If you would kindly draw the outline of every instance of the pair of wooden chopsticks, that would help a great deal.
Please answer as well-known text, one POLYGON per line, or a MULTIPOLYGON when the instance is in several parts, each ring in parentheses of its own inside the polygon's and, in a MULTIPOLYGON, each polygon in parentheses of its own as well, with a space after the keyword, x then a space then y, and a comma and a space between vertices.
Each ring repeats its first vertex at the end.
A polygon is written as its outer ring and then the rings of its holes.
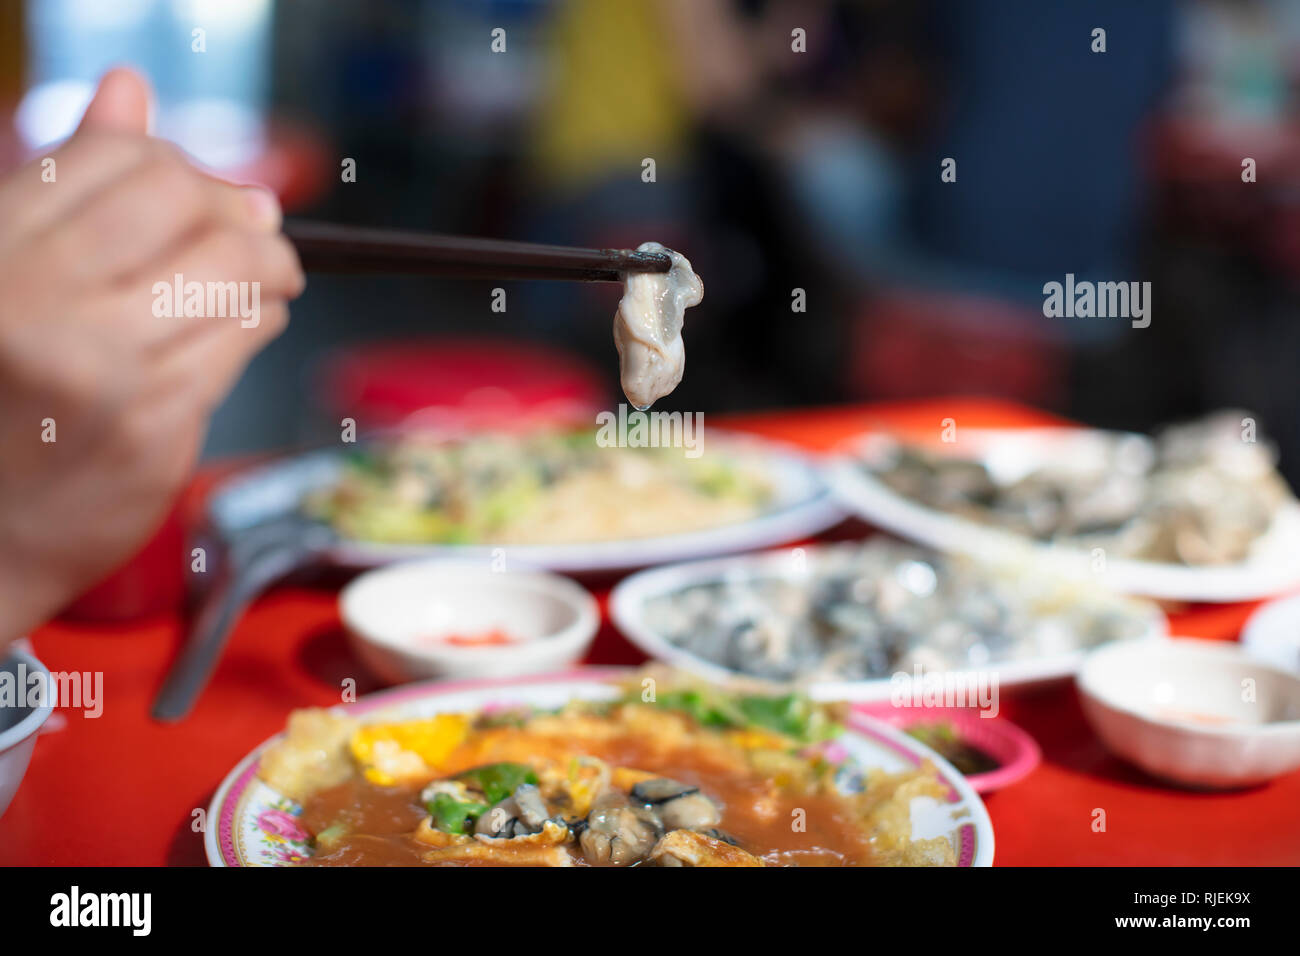
POLYGON ((302 221, 288 221, 283 232, 296 249, 305 271, 333 273, 429 275, 468 278, 569 280, 580 281, 621 281, 625 273, 666 273, 672 265, 668 254, 620 249, 586 249, 477 238, 385 230, 302 221))

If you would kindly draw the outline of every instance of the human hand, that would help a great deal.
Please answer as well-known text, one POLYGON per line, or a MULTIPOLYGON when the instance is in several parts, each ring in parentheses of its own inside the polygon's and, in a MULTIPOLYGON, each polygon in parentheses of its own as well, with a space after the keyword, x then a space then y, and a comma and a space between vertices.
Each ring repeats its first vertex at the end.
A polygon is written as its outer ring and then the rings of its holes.
POLYGON ((305 284, 295 251, 279 233, 280 209, 270 192, 221 182, 195 169, 175 147, 147 136, 149 90, 143 80, 127 70, 107 73, 77 132, 53 153, 53 181, 43 180, 44 156, 0 180, 0 564, 0 647, 50 616, 128 557, 156 529, 193 467, 210 415, 255 353, 283 330, 289 303, 305 284), (243 283, 244 303, 258 308, 228 317, 184 316, 184 302, 166 302, 161 283, 171 287, 178 273, 185 283, 243 283))

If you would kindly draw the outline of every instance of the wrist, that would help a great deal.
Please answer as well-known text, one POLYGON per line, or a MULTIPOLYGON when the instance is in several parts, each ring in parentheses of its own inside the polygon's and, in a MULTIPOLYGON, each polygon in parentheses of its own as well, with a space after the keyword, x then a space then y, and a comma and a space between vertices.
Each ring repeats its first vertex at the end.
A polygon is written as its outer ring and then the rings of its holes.
POLYGON ((16 640, 27 635, 57 613, 64 599, 52 585, 52 578, 37 565, 24 561, 16 554, 0 549, 0 656, 3 656, 3 649, 16 640))

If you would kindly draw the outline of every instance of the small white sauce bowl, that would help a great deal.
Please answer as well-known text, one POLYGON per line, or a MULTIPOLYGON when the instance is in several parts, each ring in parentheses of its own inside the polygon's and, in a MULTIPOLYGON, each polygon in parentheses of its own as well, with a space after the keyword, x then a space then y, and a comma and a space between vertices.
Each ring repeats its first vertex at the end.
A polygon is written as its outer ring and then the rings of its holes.
POLYGON ((1188 639, 1156 639, 1108 644, 1087 656, 1076 679, 1085 716, 1108 749, 1159 778, 1193 787, 1219 789, 1253 786, 1300 768, 1300 679, 1248 655, 1235 643, 1188 639))
POLYGON ((39 730, 52 713, 54 703, 50 695, 50 673, 39 660, 22 648, 10 647, 7 653, 0 650, 0 670, 7 672, 6 682, 13 682, 18 693, 24 697, 13 706, 0 707, 0 816, 4 813, 16 792, 29 764, 36 742, 39 730), (40 673, 47 692, 41 700, 26 700, 32 686, 30 677, 40 673))
POLYGON ((434 678, 504 677, 551 671, 575 662, 585 651, 599 627, 599 610, 593 597, 573 580, 543 571, 495 571, 485 562, 434 560, 397 564, 363 573, 343 588, 339 600, 340 613, 354 651, 376 675, 395 683, 434 678), (505 632, 513 641, 503 644, 461 645, 446 642, 446 638, 476 636, 495 631, 505 632))

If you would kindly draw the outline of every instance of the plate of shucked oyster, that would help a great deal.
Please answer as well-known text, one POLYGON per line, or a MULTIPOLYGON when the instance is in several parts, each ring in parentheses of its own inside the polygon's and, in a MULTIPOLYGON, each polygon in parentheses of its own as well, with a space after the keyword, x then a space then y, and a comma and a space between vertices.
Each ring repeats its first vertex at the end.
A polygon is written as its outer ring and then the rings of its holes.
POLYGON ((1031 560, 1062 574, 1091 578, 1117 591, 1173 600, 1228 602, 1263 598, 1300 586, 1300 504, 1276 467, 1276 448, 1256 432, 1253 418, 1244 412, 1222 412, 1201 420, 1167 427, 1154 436, 1069 427, 998 430, 953 428, 933 442, 906 441, 880 432, 854 438, 829 470, 837 498, 862 518, 913 542, 986 560, 1031 560))
POLYGON ((898 701, 929 705, 915 696, 942 690, 945 705, 995 708, 997 688, 1062 678, 1074 673, 1087 650, 1110 642, 1166 635, 1167 620, 1155 603, 1114 593, 1090 581, 1062 578, 1030 565, 994 565, 877 536, 864 542, 814 546, 667 566, 641 572, 622 581, 610 595, 610 613, 619 630, 648 655, 712 680, 756 679, 774 686, 796 687, 819 700, 898 701), (960 689, 968 699, 949 702, 948 694, 960 689))

